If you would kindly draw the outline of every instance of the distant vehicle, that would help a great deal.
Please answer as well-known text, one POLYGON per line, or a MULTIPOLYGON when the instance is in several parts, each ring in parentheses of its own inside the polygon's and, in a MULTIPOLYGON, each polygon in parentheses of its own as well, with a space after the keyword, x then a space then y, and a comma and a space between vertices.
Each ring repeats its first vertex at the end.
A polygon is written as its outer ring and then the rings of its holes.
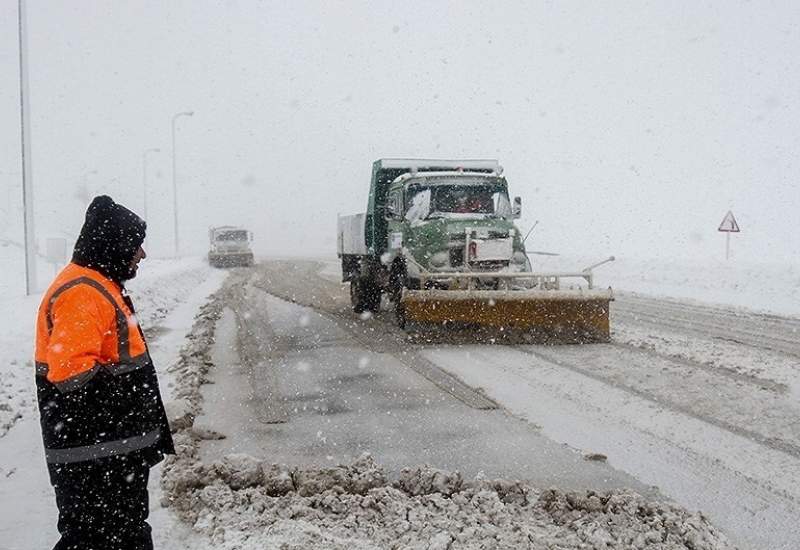
POLYGON ((609 337, 609 301, 613 299, 610 289, 594 289, 591 269, 599 264, 577 272, 561 273, 536 273, 532 271, 521 233, 512 221, 520 217, 521 199, 509 200, 506 180, 497 160, 453 160, 381 159, 374 163, 366 213, 339 217, 337 241, 343 281, 350 283, 351 302, 355 313, 379 310, 382 293, 386 293, 394 304, 398 324, 405 329, 406 321, 428 324, 458 323, 503 329, 512 328, 533 332, 556 333, 565 340, 606 341, 609 337), (579 280, 584 288, 562 287, 562 279, 579 280))
POLYGON ((252 238, 252 233, 246 229, 234 226, 219 226, 209 228, 209 245, 208 260, 210 265, 216 267, 253 266, 254 258, 250 245, 252 238))

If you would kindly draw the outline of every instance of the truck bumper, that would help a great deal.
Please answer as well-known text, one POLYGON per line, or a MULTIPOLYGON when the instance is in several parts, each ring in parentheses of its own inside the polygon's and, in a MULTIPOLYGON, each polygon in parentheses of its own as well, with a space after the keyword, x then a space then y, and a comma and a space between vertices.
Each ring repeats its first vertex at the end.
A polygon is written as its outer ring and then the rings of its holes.
POLYGON ((254 262, 254 258, 252 253, 238 253, 236 254, 208 254, 208 260, 210 265, 216 267, 252 266, 254 262))

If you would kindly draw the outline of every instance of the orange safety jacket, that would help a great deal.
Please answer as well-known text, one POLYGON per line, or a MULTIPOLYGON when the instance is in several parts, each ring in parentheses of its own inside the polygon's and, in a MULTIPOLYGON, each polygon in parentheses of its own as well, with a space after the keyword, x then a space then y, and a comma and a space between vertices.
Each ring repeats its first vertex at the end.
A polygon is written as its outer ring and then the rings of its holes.
POLYGON ((133 305, 120 286, 96 270, 71 263, 60 272, 43 297, 37 317, 35 354, 37 391, 46 458, 49 463, 70 463, 141 452, 146 462, 154 463, 174 451, 155 372, 144 337, 134 314, 133 305))

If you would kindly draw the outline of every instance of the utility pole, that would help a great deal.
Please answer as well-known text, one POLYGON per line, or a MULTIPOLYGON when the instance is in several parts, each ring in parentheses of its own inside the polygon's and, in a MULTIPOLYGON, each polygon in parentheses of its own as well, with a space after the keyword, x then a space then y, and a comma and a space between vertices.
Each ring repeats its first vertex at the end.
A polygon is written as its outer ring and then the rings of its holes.
POLYGON ((36 264, 36 244, 34 226, 34 205, 31 157, 31 151, 28 71, 28 58, 26 24, 26 12, 24 0, 18 0, 19 69, 21 138, 21 152, 23 193, 24 243, 26 267, 26 294, 31 296, 37 289, 36 264))
POLYGON ((176 122, 179 117, 184 116, 193 116, 193 111, 175 113, 172 118, 172 173, 173 195, 174 232, 174 257, 179 257, 179 235, 178 212, 177 189, 176 156, 176 122))

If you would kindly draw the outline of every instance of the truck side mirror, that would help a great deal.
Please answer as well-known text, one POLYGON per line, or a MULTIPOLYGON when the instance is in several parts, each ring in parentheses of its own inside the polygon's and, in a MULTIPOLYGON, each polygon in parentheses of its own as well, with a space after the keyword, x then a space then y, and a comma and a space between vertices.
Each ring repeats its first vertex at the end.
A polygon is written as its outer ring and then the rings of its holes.
POLYGON ((512 210, 512 215, 514 219, 520 219, 522 212, 522 204, 521 197, 515 197, 514 200, 512 210))

